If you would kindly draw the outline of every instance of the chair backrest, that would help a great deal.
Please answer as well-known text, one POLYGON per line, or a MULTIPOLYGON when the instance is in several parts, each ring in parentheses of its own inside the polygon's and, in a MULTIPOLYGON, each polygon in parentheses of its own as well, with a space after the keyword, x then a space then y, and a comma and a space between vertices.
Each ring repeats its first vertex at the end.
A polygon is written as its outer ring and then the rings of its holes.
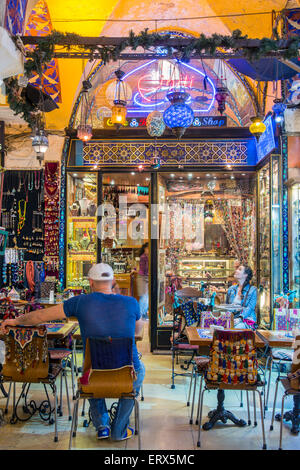
POLYGON ((245 385, 249 384, 254 385, 257 383, 257 360, 255 344, 255 333, 250 330, 215 330, 212 343, 210 350, 210 361, 206 373, 206 379, 210 382, 226 384, 233 386, 245 385))
POLYGON ((230 312, 223 312, 214 314, 209 311, 205 311, 207 312, 202 312, 200 318, 200 325, 198 325, 202 328, 208 328, 212 325, 221 326, 226 329, 229 329, 234 327, 234 317, 232 313, 230 312))
POLYGON ((300 390, 300 335, 297 335, 295 339, 294 348, 294 352, 292 361, 291 372, 288 376, 292 388, 296 390, 300 390))
POLYGON ((91 337, 86 340, 85 358, 83 369, 83 375, 80 379, 80 388, 83 393, 90 394, 95 398, 116 398, 133 393, 133 384, 135 376, 132 358, 132 346, 133 342, 132 338, 91 337))
POLYGON ((10 327, 8 333, 5 337, 5 360, 1 374, 8 380, 16 382, 39 382, 39 379, 43 379, 47 377, 49 372, 48 344, 47 341, 47 330, 45 326, 33 327, 25 327, 19 326, 17 327, 10 327))

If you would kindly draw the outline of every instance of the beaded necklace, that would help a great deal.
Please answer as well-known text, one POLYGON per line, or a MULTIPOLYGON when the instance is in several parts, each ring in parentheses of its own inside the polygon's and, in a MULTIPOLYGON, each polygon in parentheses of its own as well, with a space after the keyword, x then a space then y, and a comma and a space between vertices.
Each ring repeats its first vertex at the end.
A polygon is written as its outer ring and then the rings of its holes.
POLYGON ((24 227, 26 218, 26 214, 27 204, 26 200, 22 199, 18 202, 18 211, 19 219, 17 232, 18 234, 19 235, 21 231, 24 227), (21 208, 21 204, 23 201, 23 214, 21 208))

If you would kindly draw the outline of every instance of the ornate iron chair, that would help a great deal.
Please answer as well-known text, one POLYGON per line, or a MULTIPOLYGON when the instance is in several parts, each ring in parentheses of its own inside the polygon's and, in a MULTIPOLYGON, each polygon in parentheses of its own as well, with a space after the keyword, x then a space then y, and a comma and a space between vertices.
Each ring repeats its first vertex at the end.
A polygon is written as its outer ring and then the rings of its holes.
MULTIPOLYGON (((213 325, 217 326, 221 326, 228 329, 233 328, 234 324, 234 317, 232 313, 228 312, 223 312, 219 314, 215 315, 212 312, 206 311, 201 313, 200 317, 200 321, 199 328, 209 329, 213 325)), ((195 400, 197 381, 198 378, 201 377, 200 388, 199 393, 201 393, 202 385, 203 367, 202 369, 203 360, 203 356, 196 356, 193 360, 193 369, 190 382, 187 406, 189 406, 192 387, 194 379, 193 395, 190 419, 190 424, 193 424, 193 419, 195 400)), ((199 411, 200 401, 198 401, 198 406, 196 418, 196 424, 198 424, 199 416, 199 411)))
MULTIPOLYGON (((52 414, 54 411, 55 436, 53 441, 58 442, 57 421, 57 396, 56 381, 63 369, 59 364, 54 364, 50 362, 49 358, 47 338, 47 330, 45 326, 33 327, 24 327, 10 327, 8 333, 5 337, 6 352, 5 353, 5 362, 2 369, 0 377, 0 383, 10 382, 10 386, 9 393, 13 383, 13 411, 10 423, 14 424, 18 421, 26 421, 38 411, 43 420, 53 424, 52 414), (43 384, 47 399, 38 406, 34 400, 27 402, 27 397, 31 383, 39 383, 43 384), (24 418, 19 416, 18 411, 18 405, 23 396, 24 400, 23 410, 28 416, 24 418), (54 398, 54 408, 52 408, 46 385, 50 385, 54 398), (19 397, 16 403, 16 383, 22 383, 22 389, 19 397)), ((9 396, 8 396, 5 413, 8 411, 9 396)), ((67 391, 67 382, 65 376, 65 385, 67 391)), ((70 405, 68 400, 69 414, 70 412, 70 405)))
MULTIPOLYGON (((272 418, 270 427, 270 431, 273 431, 274 418, 280 421, 280 431, 279 450, 282 450, 283 419, 292 421, 294 426, 295 424, 299 430, 299 411, 297 410, 294 417, 293 412, 289 412, 284 415, 284 403, 286 398, 290 395, 294 396, 295 406, 298 409, 300 400, 300 336, 296 336, 295 348, 293 352, 292 359, 291 373, 287 374, 287 376, 283 376, 277 375, 274 400, 272 418), (283 386, 284 392, 282 399, 281 410, 281 414, 275 416, 275 410, 278 391, 278 388, 280 381, 283 386)), ((295 432, 298 433, 298 430, 295 432)))
POLYGON ((133 385, 135 378, 135 374, 132 361, 132 338, 113 338, 109 337, 103 338, 98 337, 96 338, 88 338, 86 344, 85 357, 83 369, 83 375, 78 381, 78 388, 73 413, 72 424, 70 433, 69 448, 72 449, 72 438, 76 436, 78 420, 79 399, 122 398, 134 400, 135 410, 135 434, 138 435, 138 450, 141 448, 139 405, 133 385))
MULTIPOLYGON (((206 390, 218 390, 218 408, 209 414, 210 421, 203 426, 203 429, 210 430, 219 419, 225 424, 228 419, 240 426, 245 426, 246 422, 242 420, 238 420, 231 412, 225 410, 223 405, 224 401, 224 390, 245 390, 247 394, 247 404, 248 402, 248 392, 258 393, 260 406, 263 441, 263 449, 267 448, 265 439, 264 420, 262 400, 258 387, 263 387, 264 383, 260 381, 259 375, 257 373, 257 359, 255 343, 255 333, 250 330, 215 330, 214 332, 212 345, 210 349, 210 358, 202 362, 202 370, 205 369, 205 386, 199 397, 200 403, 200 414, 197 447, 201 446, 200 436, 204 394, 206 390)), ((248 406, 248 421, 250 418, 248 406)))

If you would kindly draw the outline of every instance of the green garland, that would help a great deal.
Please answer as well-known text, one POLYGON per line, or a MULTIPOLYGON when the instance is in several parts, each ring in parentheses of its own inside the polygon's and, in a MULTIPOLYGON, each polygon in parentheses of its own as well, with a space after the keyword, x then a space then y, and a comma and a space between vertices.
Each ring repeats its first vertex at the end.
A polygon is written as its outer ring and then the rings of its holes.
MULTIPOLYGON (((24 65, 25 75, 29 78, 35 73, 41 74, 43 70, 55 55, 55 46, 64 41, 68 41, 67 50, 74 46, 81 50, 89 52, 91 60, 96 52, 104 64, 118 60, 122 52, 127 48, 135 50, 139 47, 147 49, 161 44, 162 36, 157 33, 148 33, 148 28, 137 35, 131 30, 129 36, 116 46, 90 46, 82 44, 83 37, 73 33, 61 33, 56 30, 44 38, 40 38, 39 42, 30 53, 24 65)), ((242 55, 249 60, 256 60, 273 52, 280 52, 280 57, 287 59, 299 57, 300 37, 292 37, 287 41, 280 39, 276 29, 273 33, 275 39, 265 38, 258 40, 258 46, 254 47, 246 44, 241 47, 237 47, 237 41, 250 39, 246 36, 243 36, 240 30, 234 30, 231 36, 215 34, 209 37, 202 34, 196 38, 192 38, 187 45, 174 47, 169 45, 165 47, 170 56, 175 49, 181 61, 188 61, 193 53, 206 53, 213 56, 218 48, 228 50, 242 55)), ((22 94, 16 78, 9 78, 4 80, 6 87, 7 97, 9 105, 14 112, 19 115, 32 127, 35 121, 34 114, 39 110, 29 104, 22 94)), ((171 35, 167 34, 163 36, 166 40, 170 39, 171 35)))

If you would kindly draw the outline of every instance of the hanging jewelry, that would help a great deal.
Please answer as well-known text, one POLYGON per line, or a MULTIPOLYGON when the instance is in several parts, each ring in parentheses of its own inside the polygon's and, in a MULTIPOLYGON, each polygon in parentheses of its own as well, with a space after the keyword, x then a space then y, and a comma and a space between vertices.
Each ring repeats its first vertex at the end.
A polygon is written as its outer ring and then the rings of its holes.
POLYGON ((35 171, 34 174, 35 184, 35 188, 37 191, 40 187, 41 173, 40 171, 35 171))
POLYGON ((18 236, 23 228, 24 228, 26 216, 27 202, 23 199, 21 199, 18 204, 18 211, 19 219, 17 232, 18 236), (22 203, 23 201, 23 213, 21 207, 22 203))
POLYGON ((29 173, 28 180, 28 189, 30 192, 33 188, 33 173, 29 173))

